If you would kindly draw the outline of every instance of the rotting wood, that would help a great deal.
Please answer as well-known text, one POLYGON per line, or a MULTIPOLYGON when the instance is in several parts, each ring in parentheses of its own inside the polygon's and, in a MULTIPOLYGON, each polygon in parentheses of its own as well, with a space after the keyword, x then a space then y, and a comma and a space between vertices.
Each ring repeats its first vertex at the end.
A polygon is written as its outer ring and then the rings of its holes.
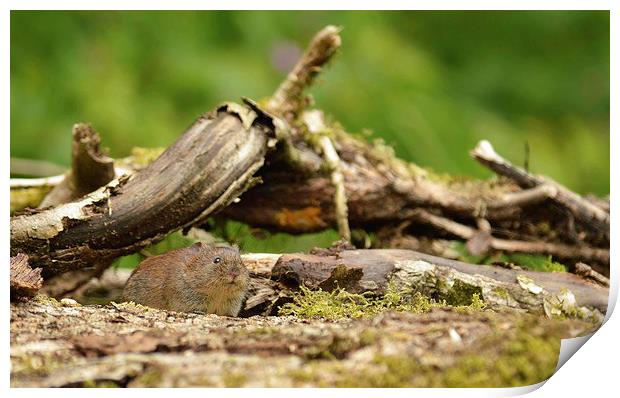
POLYGON ((510 178, 523 188, 545 187, 547 198, 568 209, 575 218, 594 230, 595 232, 603 234, 609 239, 610 217, 608 212, 554 181, 540 176, 536 176, 520 168, 513 165, 496 152, 488 141, 482 140, 470 154, 478 161, 498 174, 510 178))
POLYGON ((50 191, 40 205, 40 207, 54 206, 72 201, 98 189, 111 181, 115 175, 113 159, 107 156, 106 152, 100 148, 100 136, 88 124, 78 123, 73 126, 71 155, 72 159, 72 167, 67 177, 50 191))
POLYGON ((11 300, 20 300, 34 296, 42 286, 43 280, 41 276, 41 269, 39 268, 32 269, 28 262, 28 255, 19 252, 18 254, 10 258, 10 290, 11 300))

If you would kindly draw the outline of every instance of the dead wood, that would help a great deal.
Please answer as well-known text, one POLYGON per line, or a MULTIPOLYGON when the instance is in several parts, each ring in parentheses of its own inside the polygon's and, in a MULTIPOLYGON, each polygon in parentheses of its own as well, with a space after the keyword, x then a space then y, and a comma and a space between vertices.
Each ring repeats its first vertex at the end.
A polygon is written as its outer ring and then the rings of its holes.
MULTIPOLYGON (((396 289, 411 293, 418 291, 426 296, 439 300, 447 299, 450 304, 463 305, 470 303, 474 292, 492 309, 514 309, 535 313, 547 313, 552 309, 566 311, 570 308, 556 308, 558 298, 569 297, 571 309, 580 309, 585 317, 595 317, 606 312, 609 293, 609 289, 582 277, 569 273, 549 273, 471 264, 408 250, 389 249, 347 250, 322 250, 312 253, 295 253, 279 255, 254 253, 242 256, 244 263, 251 273, 251 285, 249 295, 240 316, 263 315, 274 315, 282 304, 290 302, 301 284, 312 289, 332 290, 342 288, 352 293, 368 292, 379 296, 384 294, 390 282, 396 289)), ((92 281, 72 297, 82 302, 92 302, 89 293, 99 297, 106 297, 110 300, 120 300, 123 284, 130 274, 121 270, 108 270, 103 277, 104 281, 92 281)))
POLYGON ((591 200, 583 202, 558 185, 524 183, 518 178, 534 178, 528 175, 514 179, 464 180, 438 175, 395 157, 392 149, 379 142, 370 142, 353 136, 336 123, 327 123, 321 111, 307 109, 310 103, 304 93, 323 66, 333 57, 341 42, 338 28, 328 27, 317 34, 302 57, 265 106, 269 114, 250 101, 246 102, 251 109, 235 114, 237 108, 221 110, 215 121, 200 119, 182 138, 151 166, 130 178, 116 178, 107 187, 72 204, 33 214, 14 217, 12 221, 12 248, 29 253, 33 261, 45 265, 45 272, 51 274, 91 265, 98 258, 110 259, 139 250, 176 229, 196 225, 217 210, 223 209, 219 215, 271 230, 304 233, 337 226, 342 236, 347 237, 350 227, 371 231, 393 229, 400 236, 386 237, 383 242, 412 238, 442 243, 455 232, 416 217, 412 210, 423 209, 462 228, 456 236, 469 240, 468 248, 482 253, 489 247, 499 250, 551 254, 571 262, 586 261, 604 274, 609 274, 609 233, 604 231, 605 223, 602 207, 591 200), (230 145, 209 126, 218 125, 222 117, 236 122, 230 145), (225 207, 247 187, 251 176, 256 170, 263 183, 245 192, 238 203, 225 207), (203 129, 209 132, 192 148, 187 137, 203 129), (202 150, 212 153, 210 148, 218 148, 217 161, 211 162, 202 150), (258 117, 251 127, 244 122, 247 111, 258 117), (479 235, 477 225, 487 221, 488 229, 479 235), (276 139, 265 140, 264 131, 275 134, 276 139), (206 143, 209 134, 217 136, 219 141, 206 143), (268 154, 262 167, 266 146, 275 149, 268 154))
POLYGON ((470 252, 475 255, 484 254, 491 248, 508 252, 537 253, 546 253, 561 258, 580 258, 592 260, 603 263, 609 263, 610 259, 610 255, 609 250, 587 247, 581 247, 577 245, 569 245, 536 241, 529 241, 509 240, 493 238, 487 231, 481 231, 470 227, 436 215, 421 209, 412 211, 412 216, 417 220, 431 225, 435 227, 446 231, 468 241, 468 244, 473 243, 475 239, 478 246, 475 250, 468 246, 470 252), (483 243, 477 243, 483 240, 483 243))
POLYGON ((28 263, 28 256, 22 253, 18 253, 18 254, 10 258, 10 290, 11 300, 18 300, 34 296, 42 286, 43 280, 41 276, 41 269, 39 268, 32 269, 28 263))
POLYGON ((329 290, 339 286, 355 293, 368 292, 383 294, 391 281, 398 287, 404 287, 418 291, 430 297, 445 298, 454 295, 470 301, 472 293, 478 293, 484 301, 494 308, 510 307, 535 312, 543 312, 545 302, 569 290, 576 298, 576 306, 596 309, 602 313, 606 311, 609 291, 569 273, 551 273, 506 269, 488 266, 470 264, 407 250, 387 249, 347 250, 329 256, 310 254, 283 254, 272 269, 272 278, 288 286, 297 286, 301 284, 314 288, 329 290))
POLYGON ((29 255, 32 263, 42 268, 44 275, 49 276, 70 270, 83 268, 137 251, 162 239, 170 232, 202 223, 210 215, 226 206, 252 184, 252 175, 263 165, 270 128, 266 125, 267 119, 240 105, 228 104, 220 107, 212 113, 202 116, 170 147, 156 160, 139 173, 114 179, 104 187, 75 202, 11 217, 11 253, 25 252, 29 255))
POLYGON ((589 265, 578 261, 575 265, 574 273, 581 276, 586 279, 590 280, 602 286, 606 287, 610 287, 610 279, 592 269, 589 265))
POLYGON ((50 192, 41 203, 41 207, 55 206, 75 200, 109 183, 115 177, 113 159, 107 156, 106 152, 100 148, 100 138, 90 125, 79 123, 73 126, 72 133, 72 147, 71 151, 72 167, 67 177, 50 192))
MULTIPOLYGON (((50 191, 43 200, 39 207, 55 206, 73 201, 108 184, 115 176, 114 160, 107 156, 107 150, 100 148, 100 136, 89 124, 78 123, 73 126, 72 133, 72 146, 71 151, 72 167, 63 180, 50 191)), ((73 270, 46 280, 45 287, 42 292, 54 297, 61 297, 74 291, 94 277, 99 277, 107 267, 111 266, 112 260, 106 260, 86 269, 73 270)))
POLYGON ((327 26, 317 33, 310 43, 307 49, 293 68, 268 101, 267 106, 267 110, 283 117, 289 121, 296 119, 298 113, 308 105, 310 101, 304 94, 305 90, 311 85, 314 79, 321 71, 323 67, 334 55, 340 46, 341 40, 339 33, 340 29, 334 26, 327 26))
POLYGON ((602 234, 609 240, 610 217, 608 213, 600 207, 585 199, 556 182, 541 176, 536 176, 520 168, 513 165, 496 153, 491 144, 487 141, 481 141, 471 153, 474 158, 498 174, 510 178, 523 188, 528 188, 545 187, 544 196, 569 210, 573 216, 597 233, 602 234))

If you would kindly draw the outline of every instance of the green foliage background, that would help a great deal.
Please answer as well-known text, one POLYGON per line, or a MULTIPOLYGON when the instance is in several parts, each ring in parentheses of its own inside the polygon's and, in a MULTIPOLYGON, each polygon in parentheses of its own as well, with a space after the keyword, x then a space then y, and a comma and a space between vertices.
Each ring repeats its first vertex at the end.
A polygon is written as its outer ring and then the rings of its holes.
MULTIPOLYGON (((11 17, 11 156, 52 161, 67 166, 70 162, 70 129, 76 121, 92 122, 114 157, 126 156, 133 146, 158 147, 170 145, 197 116, 225 100, 237 100, 244 95, 258 100, 271 94, 285 75, 285 69, 276 67, 279 53, 303 49, 314 33, 327 24, 343 26, 341 52, 312 89, 317 104, 352 132, 369 130, 395 147, 397 155, 440 172, 483 177, 491 175, 467 155, 479 139, 489 139, 499 152, 516 163, 524 163, 526 141, 530 147, 529 169, 549 176, 582 193, 592 192, 602 195, 609 193, 610 154, 609 127, 610 82, 609 51, 609 12, 405 12, 329 11, 143 12, 11 12, 11 17)), ((237 240, 245 250, 270 251, 300 250, 329 244, 337 235, 332 231, 300 237, 283 234, 268 235, 268 240, 253 235, 249 227, 232 223, 225 234, 229 240, 237 240)), ((162 250, 187 243, 174 237, 160 244, 162 250)), ((130 266, 137 261, 136 255, 121 260, 130 266)))
POLYGON ((499 152, 522 165, 526 140, 531 147, 530 166, 533 171, 546 174, 578 191, 605 194, 609 193, 609 12, 266 12, 140 12, 11 12, 11 156, 50 160, 68 166, 71 124, 81 120, 93 123, 114 156, 125 156, 133 146, 168 146, 200 114, 220 102, 246 96, 258 99, 271 94, 285 74, 273 65, 275 49, 293 45, 302 49, 315 32, 328 23, 344 27, 342 52, 312 91, 318 104, 355 133, 368 128, 394 146, 400 156, 438 171, 483 177, 490 175, 467 156, 469 151, 482 137, 491 140, 499 152))

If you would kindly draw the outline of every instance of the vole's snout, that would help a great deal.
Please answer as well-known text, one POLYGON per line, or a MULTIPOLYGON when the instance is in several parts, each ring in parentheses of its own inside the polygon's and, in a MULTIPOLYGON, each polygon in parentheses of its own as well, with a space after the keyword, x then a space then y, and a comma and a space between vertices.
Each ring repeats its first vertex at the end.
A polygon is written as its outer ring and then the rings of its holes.
POLYGON ((229 283, 234 283, 239 276, 240 275, 240 271, 236 269, 232 270, 230 270, 227 275, 229 283))

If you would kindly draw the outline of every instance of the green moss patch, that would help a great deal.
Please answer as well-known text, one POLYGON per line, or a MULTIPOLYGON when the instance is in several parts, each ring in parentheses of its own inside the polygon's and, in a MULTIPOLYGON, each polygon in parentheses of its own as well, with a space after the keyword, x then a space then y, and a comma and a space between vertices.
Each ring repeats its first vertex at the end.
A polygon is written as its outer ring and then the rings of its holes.
MULTIPOLYGON (((478 292, 474 292, 467 298, 462 297, 454 298, 454 302, 467 302, 467 305, 450 305, 446 300, 436 301, 418 292, 412 293, 397 290, 394 285, 390 283, 385 294, 379 297, 372 295, 367 292, 360 294, 350 293, 343 289, 338 289, 328 292, 321 289, 313 290, 303 286, 300 287, 301 291, 294 296, 294 302, 285 304, 279 311, 280 316, 290 315, 302 318, 323 318, 332 320, 346 318, 364 318, 388 311, 419 313, 429 312, 432 308, 453 308, 461 311, 476 310, 483 310, 486 304, 481 300, 478 292)), ((465 294, 465 290, 460 290, 461 294, 465 294)))

